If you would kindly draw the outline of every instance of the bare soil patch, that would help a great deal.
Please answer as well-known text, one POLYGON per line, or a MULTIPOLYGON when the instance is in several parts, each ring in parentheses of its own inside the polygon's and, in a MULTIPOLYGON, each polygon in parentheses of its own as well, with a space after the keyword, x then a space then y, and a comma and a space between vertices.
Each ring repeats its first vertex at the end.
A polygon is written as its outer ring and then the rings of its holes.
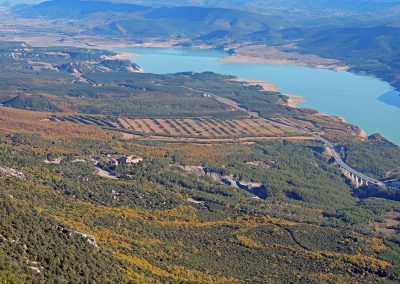
POLYGON ((384 216, 384 222, 374 222, 370 224, 370 227, 376 231, 387 235, 392 235, 397 234, 400 232, 396 227, 400 225, 400 212, 390 211, 392 212, 387 212, 384 216))

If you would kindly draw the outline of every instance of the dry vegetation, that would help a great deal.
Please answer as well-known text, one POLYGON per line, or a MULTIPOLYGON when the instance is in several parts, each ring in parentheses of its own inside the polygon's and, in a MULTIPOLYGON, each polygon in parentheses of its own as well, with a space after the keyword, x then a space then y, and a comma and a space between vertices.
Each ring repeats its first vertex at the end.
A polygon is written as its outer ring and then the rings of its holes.
POLYGON ((388 212, 384 214, 383 218, 383 222, 372 222, 370 225, 371 228, 376 231, 383 234, 389 235, 393 235, 397 234, 399 230, 395 229, 400 225, 400 214, 399 212, 391 211, 393 212, 388 212))
POLYGON ((365 139, 366 135, 364 131, 358 127, 345 123, 342 118, 329 116, 319 114, 317 115, 310 115, 302 117, 288 118, 282 118, 276 119, 281 123, 308 131, 313 132, 319 132, 332 141, 361 141, 365 139))
POLYGON ((36 112, 20 110, 4 107, 0 107, 0 132, 7 133, 35 134, 40 135, 45 138, 50 138, 54 140, 61 139, 74 139, 78 138, 105 139, 112 136, 100 128, 96 128, 84 125, 78 125, 71 123, 52 122, 48 118, 50 113, 40 112, 36 112))
MULTIPOLYGON (((3 154, 3 164, 12 165, 26 174, 27 181, 7 179, 0 188, 3 194, 2 199, 13 205, 12 209, 24 216, 33 211, 27 220, 12 214, 3 227, 6 232, 17 221, 28 224, 26 232, 37 230, 37 239, 26 241, 28 247, 39 248, 40 253, 55 251, 57 256, 74 255, 89 258, 69 261, 73 265, 99 264, 98 270, 85 266, 88 277, 96 277, 106 283, 125 283, 129 281, 137 283, 281 283, 299 276, 299 283, 325 283, 328 278, 333 284, 360 278, 360 283, 381 283, 388 278, 379 276, 382 271, 395 270, 394 261, 380 256, 381 252, 391 253, 390 247, 375 235, 368 236, 331 225, 318 225, 329 220, 323 216, 325 205, 300 201, 292 201, 284 197, 275 203, 271 199, 263 201, 251 199, 247 192, 214 184, 206 179, 194 179, 171 170, 171 163, 190 165, 204 165, 238 175, 266 181, 272 193, 287 190, 287 179, 307 189, 298 192, 306 196, 315 190, 319 203, 323 187, 333 191, 337 186, 343 199, 337 201, 327 200, 328 204, 353 206, 345 201, 351 198, 339 176, 330 184, 335 172, 325 175, 322 166, 315 166, 316 161, 325 165, 325 160, 310 150, 314 142, 290 143, 275 142, 253 145, 200 145, 194 144, 146 143, 107 138, 109 124, 117 126, 117 122, 103 116, 65 116, 64 122, 45 113, 0 108, 0 131, 4 133, 43 134, 42 144, 38 144, 36 136, 13 146, 13 138, 6 138, 2 153, 16 153, 11 158, 3 154), (133 179, 119 180, 100 179, 94 172, 91 163, 73 162, 78 157, 97 154, 102 151, 136 154, 145 157, 144 163, 128 169, 133 179), (46 231, 37 229, 39 224, 30 225, 39 216, 52 221, 44 229, 60 227, 93 236, 100 248, 99 252, 80 238, 67 237, 76 245, 59 248, 66 239, 55 239, 46 231), (58 164, 44 164, 43 159, 48 153, 67 156, 70 152, 75 154, 58 164), (273 160, 277 166, 267 170, 248 166, 245 161, 273 160), (37 245, 43 236, 47 236, 53 245, 46 250, 37 245), (49 147, 61 147, 59 154, 47 146, 56 139, 68 140, 49 147), (188 203, 189 196, 206 202, 204 206, 188 203), (33 145, 36 155, 31 154, 29 145, 33 145), (89 143, 76 138, 90 138, 89 143), (315 173, 310 176, 302 174, 303 168, 305 173, 315 173), (107 271, 102 275, 98 276, 98 271, 107 271), (82 254, 82 245, 88 250, 82 254), (27 146, 21 150, 20 144, 27 146)), ((174 131, 179 135, 192 135, 198 131, 208 135, 227 135, 213 132, 211 128, 220 127, 230 134, 243 131, 254 136, 288 135, 284 130, 255 119, 216 121, 202 118, 198 120, 181 119, 157 120, 152 119, 124 120, 119 123, 138 125, 151 136, 142 135, 143 139, 158 137, 148 131, 160 132, 160 137, 165 137, 174 131)), ((71 283, 81 283, 69 279, 72 274, 66 269, 62 270, 47 257, 40 258, 43 273, 61 275, 71 283)), ((33 283, 41 283, 39 277, 46 279, 47 275, 32 275, 33 283)), ((56 237, 61 234, 54 228, 56 237)))
POLYGON ((119 121, 122 128, 127 130, 131 130, 138 133, 173 136, 185 136, 207 138, 241 137, 275 137, 294 136, 299 134, 294 131, 284 129, 260 119, 246 119, 224 120, 218 120, 206 118, 184 119, 136 119, 120 118, 119 121))

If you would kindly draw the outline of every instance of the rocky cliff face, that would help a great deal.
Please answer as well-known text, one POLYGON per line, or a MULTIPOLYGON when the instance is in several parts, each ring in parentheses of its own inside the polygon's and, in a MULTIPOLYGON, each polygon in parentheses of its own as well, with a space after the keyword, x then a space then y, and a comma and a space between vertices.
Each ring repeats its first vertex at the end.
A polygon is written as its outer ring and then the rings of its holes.
POLYGON ((65 72, 73 74, 79 74, 91 72, 142 72, 141 68, 137 65, 126 60, 112 59, 108 59, 101 61, 83 61, 71 62, 55 67, 61 72, 65 72))

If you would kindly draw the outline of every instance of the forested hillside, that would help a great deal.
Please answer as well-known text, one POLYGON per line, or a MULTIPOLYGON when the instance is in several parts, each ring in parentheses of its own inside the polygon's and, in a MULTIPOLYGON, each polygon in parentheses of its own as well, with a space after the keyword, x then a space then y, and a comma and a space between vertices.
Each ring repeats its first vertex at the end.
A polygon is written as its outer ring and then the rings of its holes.
POLYGON ((382 78, 391 83, 398 88, 400 87, 399 77, 400 63, 400 51, 398 47, 400 43, 400 28, 396 26, 376 26, 378 27, 355 28, 340 28, 323 30, 309 35, 300 44, 302 50, 327 57, 340 59, 353 65, 355 70, 360 71, 364 71, 382 78))
POLYGON ((1 193, 0 280, 15 283, 86 282, 89 278, 97 283, 126 283, 130 281, 144 283, 246 283, 250 282, 283 283, 295 280, 299 283, 320 283, 358 280, 362 283, 396 283, 399 279, 399 258, 398 235, 372 232, 372 228, 384 219, 386 212, 394 212, 398 204, 387 200, 370 198, 361 200, 352 196, 351 189, 339 172, 320 151, 321 146, 314 142, 289 142, 281 141, 251 144, 215 145, 201 145, 137 142, 93 126, 47 121, 48 114, 9 109, 2 107, 0 111, 4 119, 1 124, 1 168, 0 187, 1 193), (182 169, 202 165, 222 174, 238 176, 243 181, 250 179, 264 184, 267 193, 262 199, 250 192, 221 183, 207 176, 202 177, 182 169), (145 160, 135 165, 118 165, 115 169, 118 178, 99 177, 93 159, 107 160, 109 155, 130 155, 140 155, 145 160))
POLYGON ((398 25, 387 23, 396 18, 396 2, 370 1, 193 1, 179 2, 199 6, 174 6, 178 1, 125 1, 131 4, 96 1, 56 0, 32 6, 18 6, 10 10, 0 10, 0 81, 0 283, 202 283, 206 284, 223 283, 361 283, 400 283, 400 147, 378 134, 367 136, 358 126, 311 109, 294 107, 298 97, 286 95, 270 84, 211 73, 149 74, 131 60, 136 54, 110 51, 122 46, 141 45, 145 46, 217 48, 235 56, 247 47, 259 56, 267 49, 277 55, 303 59, 312 54, 315 61, 327 60, 332 66, 376 75, 399 87, 398 25))
MULTIPOLYGON (((31 104, 19 99, 20 105, 9 105, 18 109, 0 106, 0 218, 0 279, 6 283, 132 283, 287 283, 296 279, 296 283, 335 283, 357 279, 360 283, 395 283, 399 281, 398 203, 390 197, 376 198, 359 194, 342 174, 320 142, 301 136, 295 139, 270 136, 264 141, 251 140, 242 144, 234 138, 228 143, 151 140, 153 136, 130 132, 114 126, 121 111, 130 118, 144 116, 142 127, 151 128, 149 117, 167 117, 171 127, 188 129, 178 118, 187 107, 183 104, 167 114, 162 97, 181 104, 188 95, 187 108, 196 100, 205 100, 198 105, 206 112, 213 106, 221 113, 215 116, 226 129, 234 129, 232 123, 250 123, 239 120, 245 113, 235 112, 201 95, 206 92, 237 100, 247 108, 256 109, 265 117, 273 116, 289 122, 315 125, 315 131, 326 130, 326 136, 345 147, 348 160, 355 166, 380 178, 391 171, 400 155, 400 149, 389 142, 361 139, 357 128, 329 117, 322 117, 311 111, 300 111, 281 105, 284 101, 279 93, 262 92, 261 87, 232 82, 232 78, 210 73, 197 74, 189 73, 165 76, 108 70, 101 72, 90 69, 81 72, 87 82, 70 80, 75 77, 66 71, 51 71, 55 60, 61 66, 68 63, 70 59, 56 57, 62 52, 72 52, 63 48, 51 50, 30 48, 20 43, 12 43, 8 47, 21 49, 21 59, 33 54, 42 55, 30 66, 45 65, 46 69, 40 71, 20 73, 30 79, 30 91, 38 90, 38 94, 13 94, 30 98, 31 104), (42 79, 57 73, 59 79, 52 82, 51 96, 46 96, 47 105, 42 101, 33 104, 47 84, 42 79), (73 114, 63 108, 72 91, 80 94, 78 102, 90 98, 91 108, 82 108, 71 98, 70 108, 75 107, 73 114), (132 98, 139 97, 131 105, 124 103, 118 106, 118 99, 108 97, 123 90, 132 98), (381 158, 384 163, 374 163, 372 159, 359 161, 359 156, 373 157, 386 152, 381 158), (128 158, 132 155, 140 157, 136 162, 127 164, 128 158), (129 107, 143 105, 136 112, 128 113, 129 107), (48 107, 50 103, 60 107, 56 110, 48 107), (151 92, 159 98, 150 97, 151 103, 147 103, 151 92), (83 95, 83 90, 91 90, 90 94, 83 95), (97 116, 92 115, 94 109, 99 112, 97 116), (147 96, 141 96, 144 87, 147 96), (20 110, 28 108, 38 111, 20 110)), ((31 68, 24 67, 26 62, 8 58, 8 76, 31 68)), ((9 81, 11 90, 23 92, 26 81, 9 81)), ((207 119, 209 128, 218 131, 205 114, 197 113, 201 118, 191 118, 194 123, 207 119)), ((88 50, 75 49, 76 59, 88 54, 88 50)), ((91 51, 94 59, 104 51, 91 51)), ((277 134, 277 126, 270 130, 277 134)))

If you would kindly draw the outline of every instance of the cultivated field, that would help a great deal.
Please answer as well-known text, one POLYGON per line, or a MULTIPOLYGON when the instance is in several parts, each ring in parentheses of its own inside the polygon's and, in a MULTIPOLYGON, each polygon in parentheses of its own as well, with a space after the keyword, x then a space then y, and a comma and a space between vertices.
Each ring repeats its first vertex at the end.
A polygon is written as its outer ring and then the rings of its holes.
POLYGON ((186 136, 204 138, 242 137, 263 137, 292 136, 298 134, 289 129, 280 127, 261 119, 242 119, 220 120, 205 118, 168 119, 136 119, 120 118, 118 121, 121 128, 132 131, 136 133, 150 134, 164 136, 186 136))
POLYGON ((119 124, 107 118, 98 116, 77 115, 75 116, 56 116, 54 115, 49 118, 52 121, 60 121, 69 122, 88 125, 95 125, 103 127, 118 128, 119 124))
POLYGON ((51 116, 48 120, 62 122, 69 122, 81 124, 99 126, 104 128, 117 130, 121 132, 126 139, 141 139, 161 141, 197 143, 222 143, 239 142, 244 143, 258 141, 266 141, 278 139, 285 139, 297 141, 314 139, 311 135, 306 135, 293 129, 275 124, 266 120, 257 118, 250 119, 215 119, 204 117, 195 118, 167 119, 156 119, 150 118, 132 119, 124 117, 117 118, 113 118, 101 116, 75 115, 69 115, 65 116, 51 116))
POLYGON ((317 116, 313 115, 311 116, 305 116, 301 119, 291 118, 280 118, 275 120, 284 124, 310 132, 317 132, 322 133, 327 138, 333 141, 345 141, 349 139, 353 139, 362 140, 367 138, 366 134, 363 130, 358 127, 345 123, 343 119, 338 117, 334 117, 322 115, 317 116))

